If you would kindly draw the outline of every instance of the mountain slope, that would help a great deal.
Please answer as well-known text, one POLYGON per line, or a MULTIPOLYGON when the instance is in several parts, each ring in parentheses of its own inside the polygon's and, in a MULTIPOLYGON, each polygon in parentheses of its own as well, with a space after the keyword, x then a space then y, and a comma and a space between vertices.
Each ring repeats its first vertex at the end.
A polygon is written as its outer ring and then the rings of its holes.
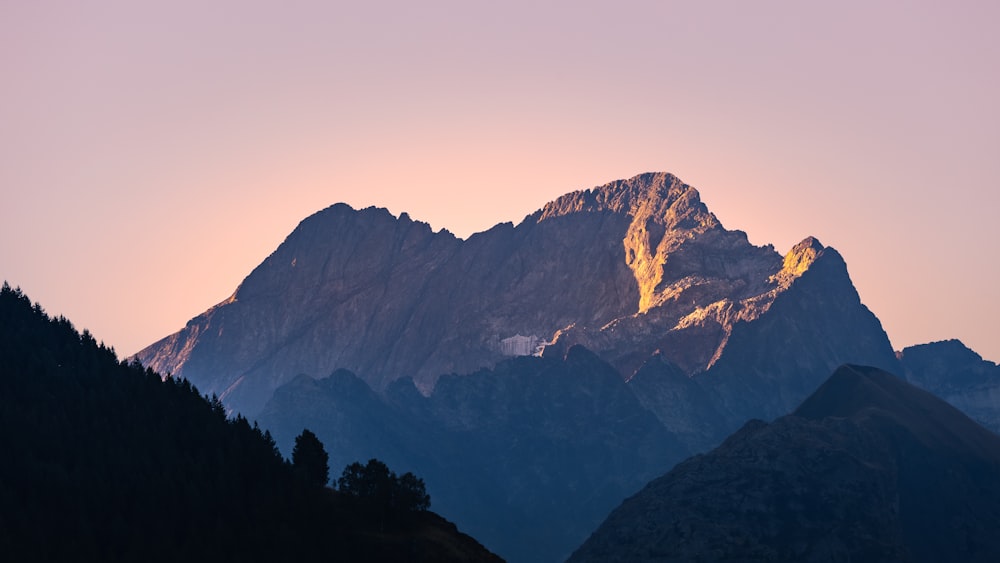
MULTIPOLYGON (((755 358, 746 349, 730 361, 725 351, 760 322, 780 297, 800 285, 800 279, 823 263, 840 259, 811 238, 782 258, 772 247, 753 247, 742 232, 726 230, 701 202, 698 191, 668 173, 651 173, 562 196, 514 226, 504 223, 464 241, 383 209, 354 210, 340 203, 307 218, 240 286, 229 299, 190 321, 185 328, 141 351, 136 357, 154 369, 189 378, 205 390, 219 394, 229 407, 251 415, 259 411, 275 389, 300 374, 318 376, 347 368, 380 392, 399 377, 411 377, 425 394, 442 373, 471 373, 513 355, 528 355, 540 349, 561 358, 573 344, 582 344, 612 364, 627 379, 656 353, 690 376, 710 370, 720 362, 750 378, 760 378, 771 365, 746 364, 755 358)), ((773 406, 777 413, 791 407, 834 366, 848 361, 886 366, 896 360, 878 322, 860 303, 844 268, 828 267, 818 283, 849 299, 818 300, 809 310, 810 317, 789 320, 799 335, 795 361, 781 364, 808 370, 802 382, 773 406), (822 342, 831 326, 846 336, 832 344, 822 342)), ((743 415, 736 406, 726 404, 735 419, 743 415)), ((782 374, 794 382, 798 373, 782 374)))
POLYGON ((792 414, 772 423, 751 421, 712 452, 685 461, 620 505, 574 554, 570 561, 820 561, 843 560, 878 561, 993 561, 1000 557, 1000 538, 995 533, 1000 514, 1000 439, 943 401, 875 367, 842 366, 792 414))

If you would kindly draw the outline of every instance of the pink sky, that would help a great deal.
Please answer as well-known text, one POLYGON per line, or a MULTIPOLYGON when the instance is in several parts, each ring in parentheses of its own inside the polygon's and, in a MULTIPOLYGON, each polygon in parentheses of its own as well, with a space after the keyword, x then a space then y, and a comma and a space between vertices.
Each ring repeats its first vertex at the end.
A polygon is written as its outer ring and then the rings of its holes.
POLYGON ((134 353, 224 298, 306 216, 335 202, 382 206, 465 236, 503 221, 517 221, 559 195, 650 170, 671 171, 699 189, 704 200, 728 228, 745 230, 755 244, 773 243, 781 253, 809 234, 843 253, 862 299, 881 319, 895 347, 957 337, 989 359, 999 361, 1000 220, 996 218, 1000 172, 1000 4, 993 2, 735 2, 247 2, 29 2, 0 3, 0 190, 0 276, 125 354, 134 353))

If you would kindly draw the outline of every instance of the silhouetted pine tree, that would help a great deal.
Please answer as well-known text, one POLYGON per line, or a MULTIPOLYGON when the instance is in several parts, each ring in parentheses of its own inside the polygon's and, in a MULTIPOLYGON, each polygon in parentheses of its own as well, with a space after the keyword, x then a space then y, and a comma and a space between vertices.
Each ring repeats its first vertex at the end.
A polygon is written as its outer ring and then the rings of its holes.
POLYGON ((329 480, 329 474, 328 455, 321 442, 314 433, 304 428, 302 433, 296 437, 292 453, 292 463, 297 476, 307 485, 318 488, 325 486, 329 480))

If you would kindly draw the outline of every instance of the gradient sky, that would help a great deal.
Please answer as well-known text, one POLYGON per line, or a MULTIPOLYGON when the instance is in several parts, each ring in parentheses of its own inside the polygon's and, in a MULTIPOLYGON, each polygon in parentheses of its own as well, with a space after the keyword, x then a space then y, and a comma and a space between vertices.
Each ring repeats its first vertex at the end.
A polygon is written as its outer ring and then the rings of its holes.
POLYGON ((386 207, 463 236, 522 217, 563 193, 650 171, 670 171, 694 187, 727 228, 745 230, 755 244, 773 243, 781 253, 809 234, 843 253, 863 301, 879 316, 895 347, 958 337, 989 360, 999 360, 1000 189, 1000 2, 580 2, 391 2, 119 1, 0 1, 0 274, 54 314, 63 314, 123 354, 132 354, 224 298, 308 215, 335 202, 386 207))

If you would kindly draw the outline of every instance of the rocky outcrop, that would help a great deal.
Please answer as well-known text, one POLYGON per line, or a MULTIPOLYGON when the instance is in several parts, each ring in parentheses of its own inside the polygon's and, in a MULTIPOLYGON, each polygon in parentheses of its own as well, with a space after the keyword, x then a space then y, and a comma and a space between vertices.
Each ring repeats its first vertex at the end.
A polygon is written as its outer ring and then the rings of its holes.
POLYGON ((561 359, 529 357, 506 360, 493 369, 462 376, 442 376, 429 398, 420 394, 409 379, 396 380, 382 396, 376 395, 363 381, 342 370, 318 381, 301 375, 278 389, 261 414, 260 423, 269 428, 286 453, 304 426, 314 431, 326 446, 334 475, 350 462, 377 457, 398 471, 411 471, 425 479, 434 510, 455 522, 495 552, 512 561, 561 561, 625 497, 687 455, 686 451, 639 402, 615 370, 588 351, 575 346, 561 359))
POLYGON ((623 503, 571 557, 571 562, 716 561, 993 561, 1000 557, 1000 538, 995 534, 1000 508, 1000 439, 940 399, 876 368, 842 367, 791 415, 770 424, 757 420, 748 423, 713 452, 688 459, 623 503))
POLYGON ((792 410, 848 358, 895 373, 901 370, 880 322, 862 303, 850 280, 845 262, 836 250, 822 247, 813 239, 807 239, 786 256, 784 268, 776 278, 796 276, 785 291, 778 290, 765 313, 752 321, 736 323, 718 359, 705 373, 696 375, 695 379, 720 397, 717 405, 729 422, 726 435, 751 418, 772 419, 792 410))
POLYGON ((906 379, 911 383, 931 392, 947 401, 987 428, 1000 434, 1000 366, 983 358, 956 339, 905 348, 898 354, 906 379))
POLYGON ((463 240, 402 215, 397 219, 383 209, 354 210, 340 203, 307 218, 224 302, 191 320, 185 328, 138 353, 145 365, 192 380, 202 391, 219 394, 229 407, 253 416, 275 389, 299 374, 322 375, 340 368, 351 370, 379 392, 399 377, 412 377, 423 394, 428 393, 441 373, 467 373, 494 365, 508 354, 539 350, 559 358, 580 343, 610 362, 624 378, 630 378, 656 353, 688 376, 718 373, 706 387, 723 398, 722 410, 735 421, 748 412, 735 402, 744 387, 774 377, 763 412, 779 414, 806 395, 832 366, 849 361, 887 366, 894 361, 882 328, 859 301, 837 253, 809 238, 783 258, 771 247, 751 246, 743 232, 726 230, 700 200, 698 192, 670 174, 653 173, 562 196, 515 226, 506 223, 463 240), (770 359, 771 341, 789 344, 780 363, 770 359), (739 392, 714 383, 737 373, 739 392), (770 322, 767 340, 753 335, 770 322), (786 366, 778 376, 769 371, 774 365, 786 366))

